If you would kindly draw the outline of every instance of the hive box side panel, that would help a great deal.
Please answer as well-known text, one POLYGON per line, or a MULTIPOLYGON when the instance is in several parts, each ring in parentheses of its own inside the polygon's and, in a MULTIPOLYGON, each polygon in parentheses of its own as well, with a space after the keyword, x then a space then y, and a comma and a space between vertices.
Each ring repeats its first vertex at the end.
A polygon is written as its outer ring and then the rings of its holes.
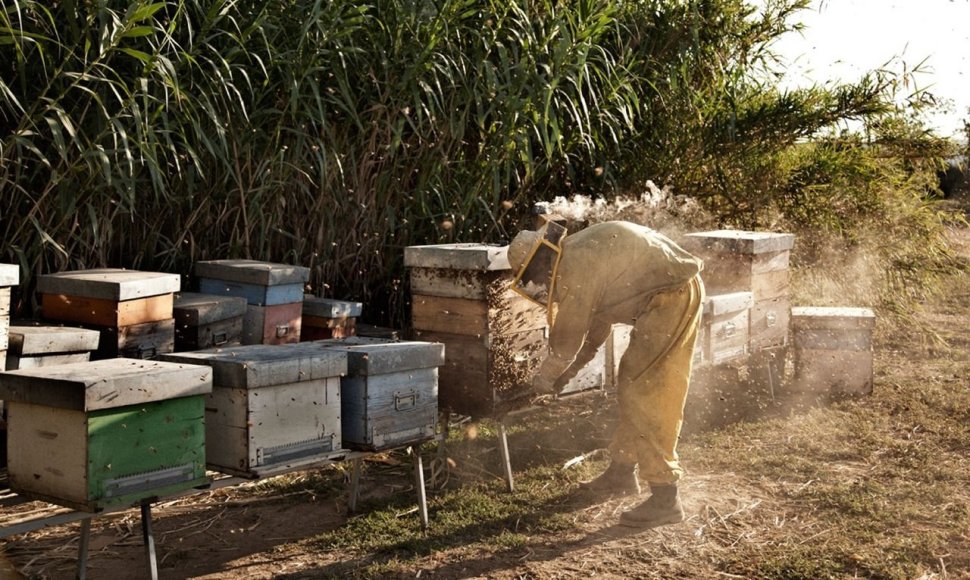
POLYGON ((802 393, 822 395, 867 395, 872 392, 873 382, 873 359, 872 352, 867 350, 848 350, 802 349, 796 348, 793 353, 796 390, 802 393))
POLYGON ((204 396, 195 395, 121 408, 90 412, 88 420, 89 455, 89 497, 101 505, 127 505, 143 498, 158 496, 189 488, 205 480, 205 459, 204 396))
POLYGON ((244 316, 247 302, 245 298, 236 296, 222 296, 207 294, 187 292, 181 292, 174 297, 173 315, 178 325, 194 327, 229 319, 234 319, 244 316))
POLYGON ((12 264, 0 264, 0 287, 7 287, 19 285, 19 266, 12 264))
POLYGON ((232 472, 245 469, 256 462, 255 446, 250 450, 247 404, 248 400, 246 389, 216 387, 206 398, 205 407, 206 422, 205 426, 207 454, 207 465, 216 470, 225 470, 232 472))
POLYGON ((404 254, 404 266, 409 267, 444 268, 462 270, 509 270, 510 266, 507 257, 508 246, 494 246, 482 244, 466 243, 446 244, 406 247, 404 254))
POLYGON ((249 305, 264 306, 274 306, 284 304, 300 303, 302 310, 303 294, 303 284, 288 284, 269 286, 206 278, 200 278, 199 283, 199 289, 201 293, 214 295, 242 297, 246 299, 249 305))
POLYGON ((489 311, 485 301, 435 296, 428 296, 413 294, 412 299, 412 319, 414 327, 434 332, 467 335, 485 335, 488 331, 488 317, 489 311))
POLYGON ((39 497, 60 498, 75 503, 87 502, 88 473, 87 466, 87 417, 83 411, 64 409, 19 402, 7 402, 8 422, 8 471, 11 488, 16 492, 39 497))
POLYGON ((43 317, 49 320, 80 323, 104 327, 120 327, 169 319, 173 317, 173 294, 167 294, 118 302, 113 300, 92 298, 60 294, 41 294, 41 305, 43 317))
POLYGON ((569 381, 559 393, 564 395, 576 393, 599 388, 603 388, 607 386, 608 379, 607 362, 607 347, 611 341, 608 341, 598 348, 592 360, 569 381))
POLYGON ((341 443, 340 394, 340 377, 332 377, 248 390, 248 423, 250 427, 250 446, 256 450, 256 467, 313 455, 323 455, 339 448, 341 443))
POLYGON ((494 390, 489 384, 489 352, 485 339, 479 337, 415 330, 415 339, 423 341, 438 342, 445 345, 445 364, 439 367, 438 394, 440 407, 464 414, 475 416, 488 416, 493 412, 495 400, 494 390))
POLYGON ((219 347, 241 345, 243 326, 243 316, 216 321, 196 326, 175 325, 175 352, 198 350, 219 347))
POLYGON ((377 451, 425 441, 433 437, 436 429, 438 406, 437 390, 438 376, 436 368, 426 368, 362 377, 344 377, 341 382, 343 402, 343 425, 351 428, 343 433, 344 445, 352 449, 371 450, 377 451))
POLYGON ((750 342, 752 352, 786 345, 788 341, 789 322, 791 315, 790 301, 786 296, 772 299, 756 301, 751 311, 751 335, 750 342))
POLYGON ((506 278, 500 271, 460 270, 441 268, 432 268, 412 267, 409 272, 411 294, 447 297, 474 300, 484 300, 487 295, 487 288, 497 277, 506 278))
POLYGON ((99 335, 97 331, 80 328, 74 328, 58 326, 31 326, 15 325, 10 327, 10 347, 13 352, 25 356, 35 356, 65 353, 89 352, 94 350, 98 347, 99 335))
POLYGON ((710 364, 717 365, 742 358, 747 355, 749 334, 750 310, 746 309, 735 312, 729 312, 718 315, 711 315, 707 322, 706 338, 709 342, 708 352, 710 364))
POLYGON ((20 357, 16 355, 8 355, 7 364, 7 370, 14 370, 38 368, 89 361, 90 353, 85 352, 83 353, 55 354, 43 356, 38 356, 20 357))
POLYGON ((295 303, 272 306, 260 306, 248 305, 243 324, 243 334, 242 341, 244 345, 263 344, 289 344, 299 342, 302 322, 302 303, 295 303))

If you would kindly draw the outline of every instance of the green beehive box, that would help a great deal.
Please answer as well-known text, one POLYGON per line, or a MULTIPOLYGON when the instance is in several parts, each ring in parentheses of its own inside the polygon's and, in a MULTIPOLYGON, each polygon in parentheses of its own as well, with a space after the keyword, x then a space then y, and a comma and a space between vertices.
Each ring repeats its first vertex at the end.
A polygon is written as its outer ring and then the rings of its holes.
POLYGON ((132 505, 208 484, 205 465, 204 395, 212 390, 212 373, 210 367, 130 359, 114 359, 0 373, 0 394, 8 403, 8 475, 11 489, 23 496, 90 512, 132 505))

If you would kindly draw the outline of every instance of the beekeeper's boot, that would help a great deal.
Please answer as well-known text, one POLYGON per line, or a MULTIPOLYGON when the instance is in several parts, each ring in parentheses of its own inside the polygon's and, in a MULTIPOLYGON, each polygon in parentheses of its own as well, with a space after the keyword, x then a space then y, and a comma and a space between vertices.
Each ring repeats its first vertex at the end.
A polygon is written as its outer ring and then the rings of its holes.
POLYGON ((606 471, 596 478, 588 482, 582 483, 580 489, 585 492, 598 495, 611 495, 639 494, 641 490, 638 479, 636 463, 623 463, 613 460, 606 471))
POLYGON ((633 527, 650 528, 684 521, 684 512, 680 501, 676 483, 670 485, 651 485, 652 495, 643 503, 621 514, 620 524, 633 527))

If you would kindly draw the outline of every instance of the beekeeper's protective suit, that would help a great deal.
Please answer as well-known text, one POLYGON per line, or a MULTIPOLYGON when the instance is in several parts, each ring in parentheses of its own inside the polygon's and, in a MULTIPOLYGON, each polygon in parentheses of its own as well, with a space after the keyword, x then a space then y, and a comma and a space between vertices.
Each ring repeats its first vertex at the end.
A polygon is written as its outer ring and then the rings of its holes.
MULTIPOLYGON (((533 385, 537 392, 556 393, 591 360, 616 323, 633 324, 629 346, 620 363, 617 378, 620 420, 610 446, 613 462, 607 471, 587 486, 596 491, 638 492, 637 464, 641 478, 649 482, 653 494, 646 502, 622 515, 621 523, 649 527, 683 520, 676 484, 682 473, 676 450, 691 371, 693 354, 705 291, 699 275, 703 263, 666 237, 650 229, 628 222, 605 222, 566 236, 561 243, 561 252, 550 299, 557 311, 550 330, 549 351, 538 372, 533 385)), ((519 271, 540 238, 541 232, 523 231, 511 242, 508 255, 513 271, 519 271)))

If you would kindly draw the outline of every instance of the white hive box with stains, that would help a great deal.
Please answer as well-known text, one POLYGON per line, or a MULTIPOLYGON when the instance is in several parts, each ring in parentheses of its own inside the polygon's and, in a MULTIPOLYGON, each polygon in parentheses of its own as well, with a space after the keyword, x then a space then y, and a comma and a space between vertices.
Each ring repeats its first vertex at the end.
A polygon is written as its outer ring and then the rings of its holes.
POLYGON ((525 393, 546 347, 547 329, 546 310, 509 289, 513 276, 507 257, 507 247, 481 244, 443 244, 426 246, 413 246, 405 249, 404 260, 410 276, 412 320, 415 340, 444 343, 446 359, 439 376, 439 398, 442 408, 473 416, 493 415, 497 405, 519 398, 525 393))
POLYGON ((239 259, 200 261, 195 264, 195 273, 198 278, 198 289, 200 293, 242 297, 248 301, 243 326, 243 344, 286 344, 300 342, 304 287, 309 278, 309 269, 304 267, 270 262, 239 259))
POLYGON ((92 352, 98 348, 100 333, 94 330, 67 326, 52 326, 39 324, 19 324, 10 326, 10 349, 7 361, 7 370, 18 370, 89 361, 92 352))
POLYGON ((342 422, 342 435, 344 446, 350 449, 365 451, 377 451, 411 445, 432 439, 436 432, 438 412, 438 368, 445 363, 445 345, 438 343, 407 341, 401 342, 361 338, 314 342, 323 348, 338 350, 347 354, 348 372, 341 380, 342 422))
POLYGON ((340 405, 340 378, 347 373, 347 353, 324 349, 310 343, 283 345, 252 345, 166 355, 163 360, 212 366, 214 376, 212 393, 206 398, 206 442, 210 469, 247 477, 259 477, 325 460, 342 452, 340 405))
POLYGON ((699 351, 702 364, 718 365, 743 359, 749 354, 749 328, 751 311, 754 302, 751 292, 736 292, 707 296, 704 302, 700 330, 695 351, 695 364, 699 351))
POLYGON ((175 322, 175 351, 179 352, 240 345, 242 340, 243 324, 247 303, 245 298, 233 296, 225 296, 187 292, 176 293, 173 311, 175 322))
POLYGON ((795 238, 794 234, 732 230, 720 230, 687 234, 682 241, 685 248, 704 260, 704 269, 701 274, 708 295, 741 292, 751 292, 754 302, 751 310, 750 329, 750 349, 754 351, 785 346, 787 341, 790 312, 789 281, 789 261, 795 238))
POLYGON ((871 393, 873 382, 873 362, 872 335, 875 324, 875 314, 869 308, 837 307, 797 307, 792 309, 792 318, 795 384, 798 391, 823 395, 865 395, 871 393))
POLYGON ((180 287, 180 277, 176 274, 117 269, 94 269, 55 273, 39 276, 37 288, 41 295, 42 314, 46 320, 67 323, 75 323, 101 332, 100 344, 92 359, 101 359, 118 357, 150 359, 174 349, 173 297, 180 287))
POLYGON ((0 373, 0 394, 8 403, 8 471, 11 489, 22 495, 86 511, 122 507, 207 484, 204 433, 204 396, 212 390, 212 372, 208 367, 116 358, 0 373))
POLYGON ((11 287, 19 284, 19 269, 16 265, 6 264, 0 264, 0 369, 5 368, 5 359, 8 346, 8 331, 10 316, 11 287))

